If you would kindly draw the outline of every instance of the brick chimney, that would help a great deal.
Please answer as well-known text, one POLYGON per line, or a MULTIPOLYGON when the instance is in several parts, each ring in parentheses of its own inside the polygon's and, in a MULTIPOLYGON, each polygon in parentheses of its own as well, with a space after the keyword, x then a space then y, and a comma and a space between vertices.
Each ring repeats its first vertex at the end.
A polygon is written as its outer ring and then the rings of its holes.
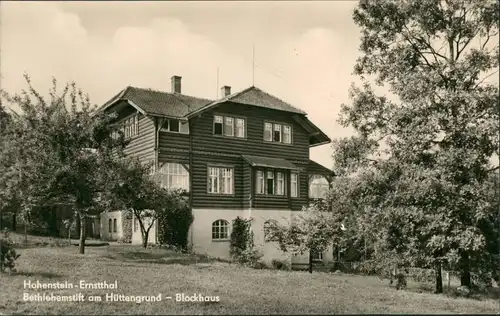
POLYGON ((224 97, 229 96, 231 93, 231 87, 229 86, 223 86, 221 89, 221 96, 224 97))
POLYGON ((181 78, 183 77, 177 76, 172 76, 171 79, 171 92, 174 93, 181 93, 181 78))

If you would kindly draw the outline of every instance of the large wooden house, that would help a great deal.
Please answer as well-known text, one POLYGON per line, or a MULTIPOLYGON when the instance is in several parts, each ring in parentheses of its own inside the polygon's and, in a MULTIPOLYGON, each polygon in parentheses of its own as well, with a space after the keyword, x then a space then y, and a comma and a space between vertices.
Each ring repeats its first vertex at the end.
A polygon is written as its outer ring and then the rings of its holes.
MULTIPOLYGON (((102 106, 101 111, 116 111, 123 125, 125 136, 131 140, 125 151, 127 155, 135 156, 145 163, 153 162, 162 184, 167 187, 179 187, 188 190, 194 219, 190 232, 190 242, 195 252, 222 258, 229 258, 229 240, 232 220, 238 216, 253 218, 252 225, 256 245, 262 248, 265 260, 286 258, 275 245, 264 241, 264 227, 267 220, 273 219, 283 222, 289 221, 313 198, 320 198, 328 188, 333 172, 309 159, 309 148, 330 143, 330 138, 308 119, 305 112, 254 86, 233 94, 229 86, 222 87, 222 99, 210 100, 184 95, 181 91, 181 77, 174 75, 171 79, 171 93, 131 87, 126 88, 102 106)), ((107 212, 101 216, 101 239, 115 240, 123 237, 124 219, 121 212, 107 212)), ((132 243, 141 243, 141 236, 137 221, 131 218, 132 243)), ((156 242, 156 229, 150 235, 150 242, 156 242)), ((325 254, 325 261, 332 254, 325 254)), ((293 260, 308 260, 297 258, 293 260)))

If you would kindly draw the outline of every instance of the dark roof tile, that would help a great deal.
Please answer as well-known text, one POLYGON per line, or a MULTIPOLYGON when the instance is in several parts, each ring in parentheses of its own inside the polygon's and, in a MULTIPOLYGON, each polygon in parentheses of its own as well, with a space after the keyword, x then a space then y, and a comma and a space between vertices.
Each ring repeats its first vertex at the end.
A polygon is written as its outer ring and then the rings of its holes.
POLYGON ((117 95, 103 106, 104 107, 113 103, 118 100, 129 100, 149 115, 155 115, 173 117, 181 117, 186 115, 212 102, 212 100, 194 97, 181 94, 164 92, 148 89, 133 87, 130 86, 117 95))

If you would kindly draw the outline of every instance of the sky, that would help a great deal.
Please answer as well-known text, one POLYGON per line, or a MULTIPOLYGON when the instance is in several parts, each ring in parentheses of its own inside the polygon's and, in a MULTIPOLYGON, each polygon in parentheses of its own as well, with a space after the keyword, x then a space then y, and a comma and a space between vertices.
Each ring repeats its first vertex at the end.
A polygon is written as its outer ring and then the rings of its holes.
MULTIPOLYGON (((337 121, 341 105, 349 102, 348 91, 352 82, 357 79, 351 74, 358 54, 360 32, 352 20, 352 12, 358 1, 268 1, 146 2, 27 2, 1 1, 0 6, 0 60, 1 88, 9 92, 18 92, 27 86, 22 73, 28 73, 37 90, 48 91, 53 76, 62 84, 73 81, 90 96, 92 103, 102 104, 128 85, 165 91, 170 91, 170 78, 174 75, 182 76, 182 94, 217 99, 221 86, 228 85, 236 92, 254 85, 306 111, 309 118, 332 139, 352 135, 352 130, 340 126, 337 121)), ((311 148, 311 158, 327 167, 332 168, 332 149, 330 144, 311 148)))

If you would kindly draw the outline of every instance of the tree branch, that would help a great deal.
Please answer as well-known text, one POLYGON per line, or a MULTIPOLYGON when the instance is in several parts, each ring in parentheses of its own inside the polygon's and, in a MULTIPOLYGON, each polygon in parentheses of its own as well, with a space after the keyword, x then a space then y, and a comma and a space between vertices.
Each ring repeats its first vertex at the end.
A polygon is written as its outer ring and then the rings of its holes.
POLYGON ((491 73, 486 76, 476 84, 473 88, 473 90, 475 89, 482 83, 487 79, 492 76, 498 73, 499 70, 497 70, 491 73))
POLYGON ((500 166, 496 166, 496 167, 486 170, 486 172, 490 172, 495 171, 500 169, 500 166))

